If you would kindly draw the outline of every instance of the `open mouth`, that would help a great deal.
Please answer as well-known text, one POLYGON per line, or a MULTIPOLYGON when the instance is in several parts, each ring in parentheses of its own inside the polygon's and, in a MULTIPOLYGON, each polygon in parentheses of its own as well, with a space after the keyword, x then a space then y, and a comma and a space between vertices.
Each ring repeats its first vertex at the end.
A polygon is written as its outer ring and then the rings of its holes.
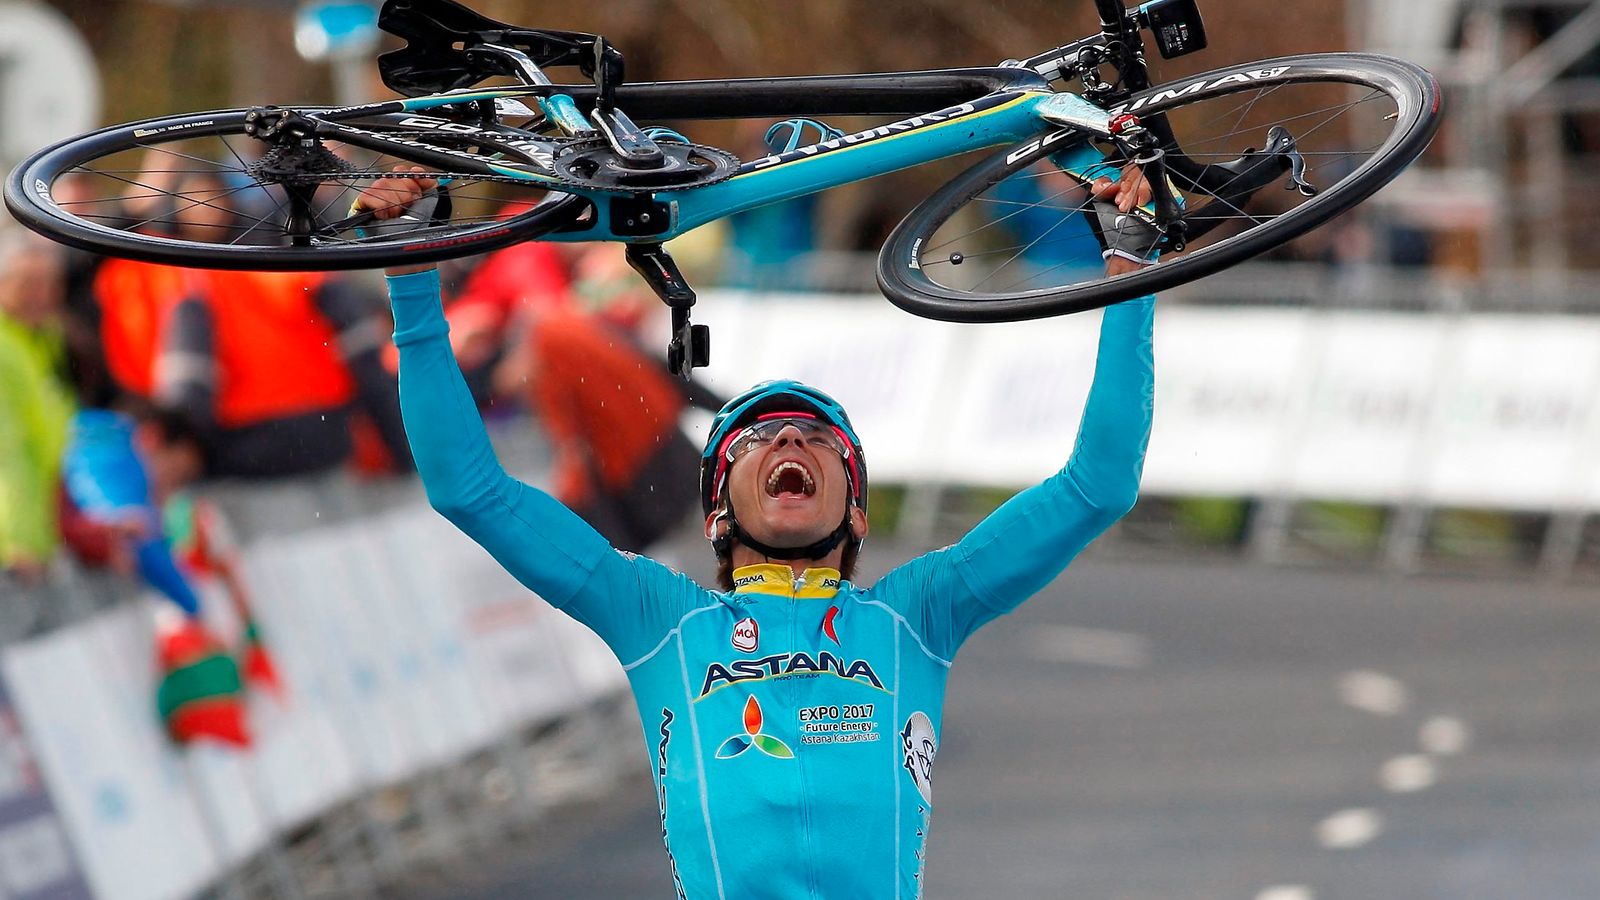
POLYGON ((815 482, 810 472, 797 461, 787 460, 775 467, 768 477, 765 486, 767 494, 774 498, 797 497, 809 497, 815 494, 815 482))

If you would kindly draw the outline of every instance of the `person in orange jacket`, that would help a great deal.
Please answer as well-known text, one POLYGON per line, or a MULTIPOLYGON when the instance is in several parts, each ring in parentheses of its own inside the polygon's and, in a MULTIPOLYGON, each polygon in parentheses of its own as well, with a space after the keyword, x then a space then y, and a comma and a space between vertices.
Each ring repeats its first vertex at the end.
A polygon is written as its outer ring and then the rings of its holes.
MULTIPOLYGON (((357 408, 370 418, 398 469, 409 470, 412 464, 400 422, 395 379, 381 359, 387 339, 379 304, 349 280, 317 273, 195 271, 114 259, 102 265, 94 283, 102 309, 101 335, 108 366, 123 388, 184 412, 200 429, 208 444, 210 477, 268 478, 321 472, 341 464, 352 455, 351 414, 357 408)), ((225 188, 210 175, 191 175, 181 187, 186 196, 219 197, 173 216, 182 230, 214 228, 236 214, 224 205, 225 188)))

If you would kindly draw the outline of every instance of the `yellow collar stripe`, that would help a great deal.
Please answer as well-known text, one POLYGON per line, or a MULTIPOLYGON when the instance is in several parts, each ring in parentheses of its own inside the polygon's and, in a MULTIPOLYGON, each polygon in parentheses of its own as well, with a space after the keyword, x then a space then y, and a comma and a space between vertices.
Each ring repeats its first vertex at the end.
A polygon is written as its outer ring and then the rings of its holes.
POLYGON ((830 598, 837 594, 840 584, 840 572, 831 568, 807 568, 801 576, 796 578, 791 567, 771 562, 738 568, 733 573, 734 593, 750 593, 793 597, 797 599, 830 598))

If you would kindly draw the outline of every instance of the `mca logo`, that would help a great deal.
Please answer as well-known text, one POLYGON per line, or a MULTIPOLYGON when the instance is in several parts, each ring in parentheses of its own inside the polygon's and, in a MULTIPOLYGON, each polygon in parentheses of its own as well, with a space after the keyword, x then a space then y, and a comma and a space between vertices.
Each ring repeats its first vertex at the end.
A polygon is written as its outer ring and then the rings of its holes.
POLYGON ((791 749, 779 739, 762 733, 763 717, 761 707, 753 695, 747 699, 743 713, 743 723, 745 734, 730 737, 719 748, 714 756, 719 759, 731 759, 739 756, 753 747, 770 757, 781 759, 793 759, 794 755, 791 749))
POLYGON ((731 636, 731 644, 736 650, 746 653, 753 652, 757 649, 759 641, 759 627, 754 617, 748 617, 736 623, 731 636))

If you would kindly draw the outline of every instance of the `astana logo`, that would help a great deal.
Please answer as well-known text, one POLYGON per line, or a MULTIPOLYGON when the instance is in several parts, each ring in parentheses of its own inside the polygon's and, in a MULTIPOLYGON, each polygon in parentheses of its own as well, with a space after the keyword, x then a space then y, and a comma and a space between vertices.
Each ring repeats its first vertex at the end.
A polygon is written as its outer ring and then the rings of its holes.
POLYGON ((736 735, 728 738, 715 753, 717 759, 731 759, 741 755, 753 746, 768 756, 781 759, 792 759, 794 755, 790 748, 779 739, 762 733, 763 717, 761 707, 754 696, 750 696, 745 704, 743 715, 744 735, 736 735))

